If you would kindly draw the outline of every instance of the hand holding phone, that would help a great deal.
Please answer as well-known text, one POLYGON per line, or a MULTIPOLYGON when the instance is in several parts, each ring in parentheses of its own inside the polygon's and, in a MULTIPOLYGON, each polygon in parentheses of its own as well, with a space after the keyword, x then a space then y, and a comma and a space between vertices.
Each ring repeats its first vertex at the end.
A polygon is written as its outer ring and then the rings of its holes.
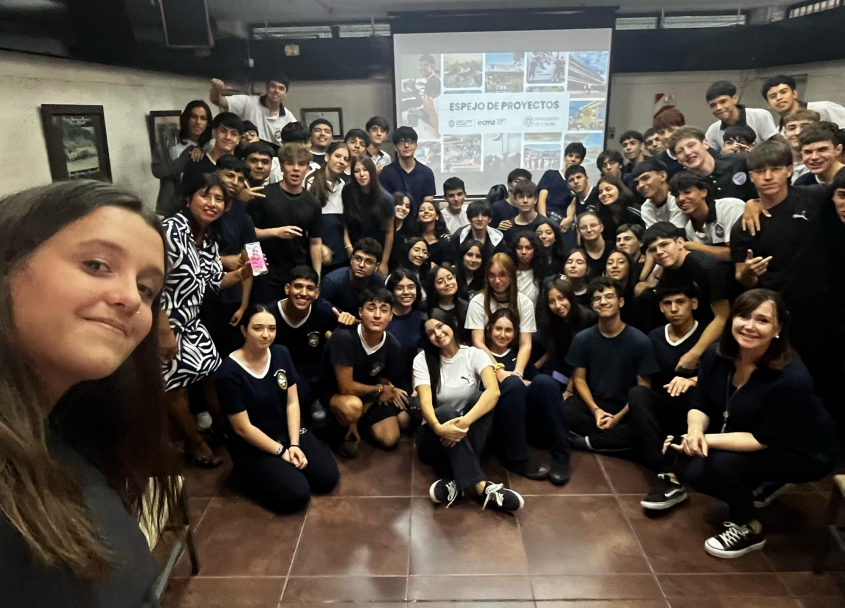
POLYGON ((245 246, 246 253, 253 272, 253 276, 257 276, 267 274, 268 271, 262 250, 259 242, 255 242, 253 243, 247 243, 245 246))

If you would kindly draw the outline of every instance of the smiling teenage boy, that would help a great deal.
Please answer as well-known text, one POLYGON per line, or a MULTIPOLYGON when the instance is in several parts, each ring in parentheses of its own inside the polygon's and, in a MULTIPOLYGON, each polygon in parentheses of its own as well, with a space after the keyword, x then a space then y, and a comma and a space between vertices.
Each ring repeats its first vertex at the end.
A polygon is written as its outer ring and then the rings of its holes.
POLYGON ((234 113, 244 120, 248 120, 256 125, 261 139, 277 146, 282 146, 281 129, 289 123, 298 121, 291 112, 286 110, 283 104, 286 98, 289 86, 289 80, 285 74, 277 74, 266 82, 265 94, 260 96, 252 95, 222 95, 226 85, 221 79, 212 79, 211 84, 210 100, 220 108, 234 113))
POLYGON ((193 192, 205 182, 205 175, 215 172, 217 160, 223 156, 233 154, 239 142, 244 130, 244 123, 236 114, 229 112, 221 112, 213 120, 211 124, 211 135, 214 140, 214 147, 199 160, 188 163, 182 176, 181 187, 183 198, 186 193, 193 192))
POLYGON ((727 81, 716 81, 706 91, 706 100, 713 115, 718 119, 706 131, 706 140, 716 148, 721 149, 723 144, 723 136, 726 129, 733 126, 740 125, 747 126, 755 132, 758 141, 764 141, 779 133, 769 111, 761 109, 749 108, 740 104, 736 86, 732 83, 727 81))

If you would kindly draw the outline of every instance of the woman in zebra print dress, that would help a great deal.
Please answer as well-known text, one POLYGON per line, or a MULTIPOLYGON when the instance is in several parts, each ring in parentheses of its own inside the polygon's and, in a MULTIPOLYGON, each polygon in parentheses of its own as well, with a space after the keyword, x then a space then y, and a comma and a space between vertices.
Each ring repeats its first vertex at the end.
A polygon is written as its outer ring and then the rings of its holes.
POLYGON ((217 221, 229 207, 230 201, 227 190, 217 176, 212 174, 198 190, 188 196, 187 205, 163 223, 168 266, 168 275, 161 297, 160 342, 162 350, 164 380, 168 409, 183 431, 187 441, 185 454, 197 465, 207 467, 219 466, 221 460, 208 446, 199 433, 189 407, 189 386, 198 382, 203 392, 208 409, 216 423, 222 424, 212 375, 222 362, 208 331, 199 320, 200 308, 207 289, 226 289, 253 276, 248 261, 238 270, 224 274, 218 250, 220 231, 217 221))

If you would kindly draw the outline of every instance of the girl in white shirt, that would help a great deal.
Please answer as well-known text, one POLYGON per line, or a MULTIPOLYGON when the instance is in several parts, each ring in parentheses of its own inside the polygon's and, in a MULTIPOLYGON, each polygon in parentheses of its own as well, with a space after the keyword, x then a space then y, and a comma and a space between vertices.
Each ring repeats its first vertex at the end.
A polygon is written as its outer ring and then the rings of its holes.
POLYGON ((317 199, 322 208, 323 220, 322 236, 323 242, 323 276, 334 269, 349 264, 349 259, 345 249, 342 191, 345 184, 344 173, 349 163, 349 152, 345 143, 335 142, 327 148, 325 164, 305 177, 305 186, 317 199))
POLYGON ((431 317, 425 324, 426 339, 423 344, 423 351, 414 358, 414 382, 425 422, 419 447, 420 460, 433 466, 441 478, 430 487, 429 494, 435 504, 447 503, 451 505, 457 497, 459 491, 482 502, 484 507, 513 512, 523 507, 524 501, 520 495, 498 483, 487 481, 478 459, 490 434, 493 422, 492 411, 499 397, 499 387, 490 358, 483 350, 459 344, 454 318, 438 309, 433 309, 431 317))

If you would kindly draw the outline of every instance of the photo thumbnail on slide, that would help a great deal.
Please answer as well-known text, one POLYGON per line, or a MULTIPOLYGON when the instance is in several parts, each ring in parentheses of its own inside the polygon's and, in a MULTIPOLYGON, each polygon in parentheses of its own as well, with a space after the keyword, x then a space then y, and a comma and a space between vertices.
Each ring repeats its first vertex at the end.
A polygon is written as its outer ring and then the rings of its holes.
MULTIPOLYGON (((420 139, 416 158, 432 168, 438 185, 453 175, 464 180, 469 195, 485 194, 492 184, 503 183, 509 170, 521 166, 538 173, 534 181, 539 181, 543 171, 563 168, 563 150, 570 141, 583 141, 586 146, 602 150, 606 120, 611 30, 607 29, 527 32, 482 32, 435 34, 395 34, 394 42, 397 125, 414 127, 420 139)), ((594 172, 596 151, 587 172, 594 172)))

